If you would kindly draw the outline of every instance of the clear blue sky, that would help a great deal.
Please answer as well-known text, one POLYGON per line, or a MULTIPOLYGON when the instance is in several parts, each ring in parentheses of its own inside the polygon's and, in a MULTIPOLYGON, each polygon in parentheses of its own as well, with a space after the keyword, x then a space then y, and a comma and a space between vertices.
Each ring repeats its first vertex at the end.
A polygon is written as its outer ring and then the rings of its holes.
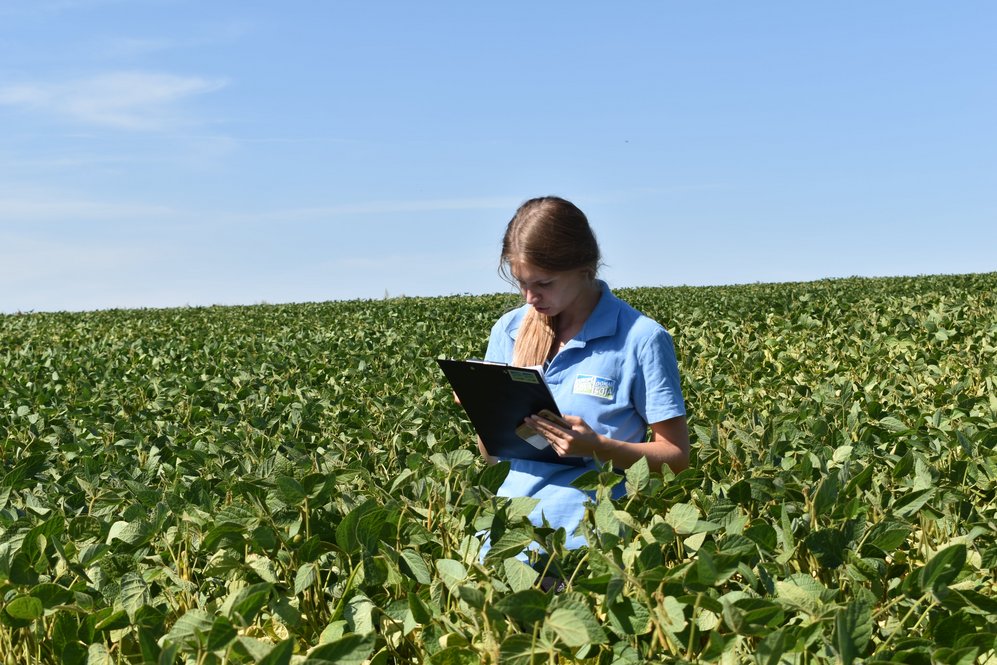
POLYGON ((559 193, 585 209, 604 248, 606 279, 615 287, 809 280, 830 277, 997 271, 997 4, 989 1, 765 2, 362 2, 191 0, 1 0, 0 5, 0 312, 305 301, 503 291, 509 288, 495 273, 501 232, 519 202, 535 195, 559 193))

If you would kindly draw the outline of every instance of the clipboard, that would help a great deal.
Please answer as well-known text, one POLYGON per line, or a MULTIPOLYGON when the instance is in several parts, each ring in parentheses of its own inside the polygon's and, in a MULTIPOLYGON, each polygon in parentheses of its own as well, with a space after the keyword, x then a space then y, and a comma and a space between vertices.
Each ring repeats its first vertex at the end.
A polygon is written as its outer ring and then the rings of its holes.
POLYGON ((556 423, 562 416, 540 370, 474 360, 460 360, 439 358, 437 361, 489 454, 496 457, 521 459, 580 467, 586 463, 586 457, 559 457, 546 440, 529 427, 524 426, 524 420, 528 415, 541 414, 556 423))

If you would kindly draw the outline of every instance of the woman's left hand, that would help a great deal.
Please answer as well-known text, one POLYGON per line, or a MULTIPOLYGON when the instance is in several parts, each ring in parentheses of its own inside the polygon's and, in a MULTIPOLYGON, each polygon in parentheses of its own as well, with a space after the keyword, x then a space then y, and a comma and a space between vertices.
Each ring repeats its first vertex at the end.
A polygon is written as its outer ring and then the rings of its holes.
POLYGON ((571 427, 564 427, 548 419, 535 415, 527 418, 526 422, 545 438, 559 456, 569 456, 592 457, 600 447, 600 438, 581 417, 570 415, 563 416, 564 421, 571 427))

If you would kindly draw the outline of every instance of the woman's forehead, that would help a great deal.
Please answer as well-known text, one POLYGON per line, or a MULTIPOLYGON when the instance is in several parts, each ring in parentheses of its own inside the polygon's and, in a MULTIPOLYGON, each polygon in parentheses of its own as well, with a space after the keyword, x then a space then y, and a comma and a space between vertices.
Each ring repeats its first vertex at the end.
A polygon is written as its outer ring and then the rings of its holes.
POLYGON ((543 270, 530 263, 521 260, 517 261, 511 261, 509 265, 512 276, 519 281, 526 282, 541 281, 553 278, 559 274, 556 272, 543 270))

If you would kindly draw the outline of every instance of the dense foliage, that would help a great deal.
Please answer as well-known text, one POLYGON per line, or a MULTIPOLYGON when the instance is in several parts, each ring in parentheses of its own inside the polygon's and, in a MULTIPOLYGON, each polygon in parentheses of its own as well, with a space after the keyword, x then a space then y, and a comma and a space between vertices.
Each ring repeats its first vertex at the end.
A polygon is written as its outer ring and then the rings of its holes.
POLYGON ((611 503, 607 490, 620 477, 608 470, 582 480, 597 495, 584 525, 591 547, 564 553, 562 533, 529 525, 530 499, 496 499, 505 466, 485 467, 476 457, 471 431, 433 358, 481 356, 492 320, 517 302, 514 296, 460 297, 267 306, 0 316, 0 651, 9 663, 157 662, 220 663, 523 663, 578 659, 596 662, 688 661, 969 663, 995 660, 997 533, 997 274, 970 276, 839 280, 800 284, 624 290, 620 295, 667 326, 675 337, 693 436, 693 468, 677 476, 653 474, 642 463, 625 472, 629 496, 611 503), (514 558, 529 542, 541 543, 568 584, 563 594, 541 592, 538 571, 514 558), (495 546, 482 563, 477 555, 481 532, 490 529, 495 546))

